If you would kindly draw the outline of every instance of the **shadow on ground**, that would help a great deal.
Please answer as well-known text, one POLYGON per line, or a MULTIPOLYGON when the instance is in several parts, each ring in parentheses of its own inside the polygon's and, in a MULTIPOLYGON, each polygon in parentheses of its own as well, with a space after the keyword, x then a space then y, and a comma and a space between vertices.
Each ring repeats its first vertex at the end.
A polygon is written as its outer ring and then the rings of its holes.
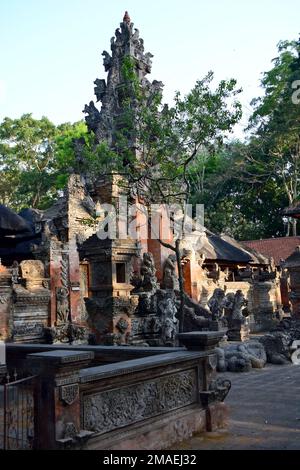
POLYGON ((300 450, 300 366, 289 365, 285 366, 273 366, 269 365, 263 369, 255 369, 247 373, 225 373, 219 375, 232 381, 232 388, 226 400, 230 410, 228 428, 216 432, 197 435, 177 446, 176 449, 198 450, 300 450))

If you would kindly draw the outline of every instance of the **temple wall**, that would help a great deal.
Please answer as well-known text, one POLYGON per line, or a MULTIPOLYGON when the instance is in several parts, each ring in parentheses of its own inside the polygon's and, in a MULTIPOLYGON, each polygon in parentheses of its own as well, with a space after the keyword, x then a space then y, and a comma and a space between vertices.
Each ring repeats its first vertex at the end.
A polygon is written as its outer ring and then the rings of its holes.
POLYGON ((249 281, 233 282, 206 280, 204 280, 200 283, 198 300, 203 307, 207 307, 207 303, 216 288, 221 288, 226 290, 226 294, 240 290, 242 291, 248 302, 248 308, 250 315, 250 328, 252 332, 266 331, 267 330, 274 326, 274 315, 275 313, 281 305, 281 299, 280 286, 277 280, 272 281, 258 282, 249 281))

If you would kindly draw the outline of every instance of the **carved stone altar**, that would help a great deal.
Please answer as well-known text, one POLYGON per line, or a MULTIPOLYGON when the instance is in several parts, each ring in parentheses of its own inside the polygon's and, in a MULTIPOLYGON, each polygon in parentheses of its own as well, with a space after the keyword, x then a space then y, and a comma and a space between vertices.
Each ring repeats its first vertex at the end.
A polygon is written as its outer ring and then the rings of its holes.
POLYGON ((50 292, 48 286, 49 280, 45 277, 44 266, 42 262, 37 260, 27 260, 20 263, 15 263, 9 268, 0 265, 0 333, 5 339, 9 339, 18 342, 35 342, 44 341, 44 329, 48 326, 49 318, 49 314, 50 292))

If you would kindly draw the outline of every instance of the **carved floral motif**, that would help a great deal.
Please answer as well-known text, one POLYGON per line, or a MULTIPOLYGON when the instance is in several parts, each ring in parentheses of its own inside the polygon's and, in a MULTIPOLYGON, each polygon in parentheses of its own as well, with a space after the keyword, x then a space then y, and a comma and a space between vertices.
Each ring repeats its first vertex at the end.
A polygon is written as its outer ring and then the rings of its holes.
POLYGON ((75 402, 75 401, 78 397, 79 393, 79 388, 78 384, 69 384, 71 385, 66 385, 61 387, 60 392, 60 396, 62 401, 66 403, 68 405, 70 405, 75 402))

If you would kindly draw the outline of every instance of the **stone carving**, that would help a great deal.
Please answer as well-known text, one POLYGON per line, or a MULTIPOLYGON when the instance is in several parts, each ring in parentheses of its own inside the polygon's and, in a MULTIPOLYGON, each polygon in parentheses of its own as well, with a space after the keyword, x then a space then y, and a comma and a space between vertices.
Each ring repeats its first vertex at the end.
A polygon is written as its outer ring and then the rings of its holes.
POLYGON ((166 377, 158 378, 117 389, 105 391, 90 395, 84 397, 82 413, 83 417, 83 429, 103 434, 118 428, 125 426, 184 407, 197 401, 197 379, 195 370, 189 370, 170 375, 166 377))
POLYGON ((220 288, 216 288, 212 296, 208 303, 208 308, 210 309, 212 316, 212 320, 215 321, 221 320, 223 316, 224 312, 224 307, 225 291, 220 288))
POLYGON ((246 372, 253 368, 263 368, 267 361, 266 353, 264 348, 260 342, 252 341, 248 342, 229 345, 222 348, 216 348, 218 360, 217 371, 222 372, 228 371, 235 372, 246 372))
POLYGON ((45 289, 48 289, 47 279, 45 279, 45 269, 44 265, 42 261, 36 260, 25 260, 20 263, 20 266, 18 266, 17 262, 12 270, 12 283, 17 289, 19 281, 18 277, 19 269, 20 268, 22 280, 25 281, 25 285, 26 289, 32 292, 38 293, 38 291, 45 291, 45 289))
POLYGON ((78 432, 74 423, 72 422, 70 422, 65 424, 65 428, 63 438, 66 439, 75 439, 78 433, 78 432))
MULTIPOLYGON (((163 86, 161 82, 155 81, 152 84, 147 80, 146 75, 151 72, 152 60, 152 53, 144 53, 144 43, 142 39, 139 35, 139 30, 135 28, 128 15, 125 15, 119 27, 115 31, 115 37, 111 38, 111 46, 112 56, 106 50, 102 53, 105 72, 108 72, 107 82, 97 79, 95 82, 96 85, 95 92, 98 101, 102 102, 100 113, 92 102, 84 108, 84 113, 87 115, 85 119, 89 129, 95 133, 98 142, 105 139, 108 143, 113 144, 115 140, 116 131, 119 125, 118 122, 124 101, 121 96, 130 88, 129 93, 133 89, 128 86, 122 69, 125 57, 133 57, 135 64, 136 76, 145 93, 146 100, 150 95, 160 93, 163 86)), ((138 107, 138 102, 131 93, 133 107, 138 107)), ((133 138, 128 143, 134 149, 136 145, 133 138)))
POLYGON ((242 291, 238 289, 233 298, 233 294, 228 294, 225 299, 224 307, 226 311, 226 318, 228 326, 228 330, 227 334, 229 341, 241 341, 245 340, 249 338, 249 329, 247 317, 248 317, 249 313, 246 307, 248 303, 242 291))
POLYGON ((88 115, 85 118, 87 125, 89 129, 95 132, 97 129, 100 119, 100 113, 98 109, 96 107, 93 101, 90 101, 89 105, 85 105, 83 112, 88 115))
POLYGON ((19 281, 19 265, 17 261, 14 261, 11 268, 11 276, 12 284, 14 285, 18 283, 19 281))
POLYGON ((128 328, 129 324, 127 323, 129 322, 124 319, 125 318, 120 318, 120 319, 116 325, 117 329, 121 332, 120 333, 124 334, 128 328))
POLYGON ((69 292, 69 259, 67 251, 63 251, 61 259, 61 269, 60 273, 61 277, 61 287, 56 288, 56 301, 57 321, 57 325, 67 323, 70 318, 69 292))
POLYGON ((105 80, 101 79, 97 79, 93 82, 96 86, 94 89, 95 94, 97 98, 97 101, 101 101, 103 98, 105 94, 106 90, 106 84, 105 80))
POLYGON ((68 343, 70 344, 74 342, 79 342, 77 343, 87 342, 88 332, 86 328, 69 322, 69 323, 58 325, 54 327, 48 327, 44 328, 43 332, 45 341, 48 344, 53 344, 57 342, 62 343, 68 343))
POLYGON ((141 268, 141 276, 142 278, 141 289, 145 291, 152 291, 156 289, 157 288, 156 267, 155 269, 154 259, 152 253, 144 253, 141 268))
MULTIPOLYGON (((102 56, 104 57, 103 60, 103 65, 105 69, 105 72, 109 71, 112 65, 112 58, 108 52, 107 51, 103 51, 102 56)), ((103 96, 100 98, 102 101, 103 96)), ((105 80, 103 80, 104 82, 105 84, 105 80)), ((106 85, 105 88, 106 90, 106 85)))
POLYGON ((260 343, 262 344, 266 351, 267 356, 267 360, 269 363, 281 365, 289 363, 290 355, 290 344, 291 340, 290 336, 288 332, 280 331, 273 331, 275 332, 265 334, 264 336, 259 339, 260 343))
POLYGON ((9 295, 0 295, 0 304, 4 304, 9 302, 11 296, 9 295))
POLYGON ((218 379, 212 381, 208 389, 214 393, 214 399, 221 402, 224 402, 231 388, 231 381, 227 379, 217 378, 218 379))
POLYGON ((175 342, 178 331, 178 319, 176 318, 177 312, 177 307, 174 298, 168 297, 164 297, 158 304, 158 309, 160 314, 161 324, 161 337, 162 341, 165 346, 175 346, 175 342))
POLYGON ((63 324, 67 322, 69 318, 69 290, 64 287, 60 287, 56 289, 56 306, 57 320, 57 324, 63 324))
POLYGON ((45 277, 44 272, 44 266, 42 262, 38 260, 25 260, 20 263, 20 268, 22 277, 25 279, 42 279, 45 277))
POLYGON ((184 318, 183 331, 187 332, 194 331, 200 331, 204 329, 208 329, 211 322, 211 312, 200 305, 195 301, 186 295, 185 297, 184 314, 184 318))
POLYGON ((160 334, 162 327, 160 319, 155 315, 150 315, 145 317, 139 318, 137 317, 132 320, 131 327, 131 337, 138 336, 143 336, 141 337, 146 338, 149 336, 160 334))
POLYGON ((147 316, 151 314, 156 314, 157 312, 157 296, 151 292, 140 292, 139 295, 139 300, 138 304, 137 313, 142 316, 147 316))
POLYGON ((78 384, 72 384, 68 385, 65 385, 60 388, 60 397, 62 401, 68 405, 69 405, 73 404, 78 397, 79 395, 79 388, 78 384))
POLYGON ((40 323, 32 322, 23 322, 19 324, 15 323, 13 328, 12 335, 13 337, 18 336, 30 336, 35 337, 37 336, 42 337, 44 332, 44 324, 40 323))
POLYGON ((174 255, 169 255, 169 256, 166 261, 164 267, 163 284, 165 289, 178 290, 179 288, 179 284, 178 277, 176 271, 176 256, 174 255))

